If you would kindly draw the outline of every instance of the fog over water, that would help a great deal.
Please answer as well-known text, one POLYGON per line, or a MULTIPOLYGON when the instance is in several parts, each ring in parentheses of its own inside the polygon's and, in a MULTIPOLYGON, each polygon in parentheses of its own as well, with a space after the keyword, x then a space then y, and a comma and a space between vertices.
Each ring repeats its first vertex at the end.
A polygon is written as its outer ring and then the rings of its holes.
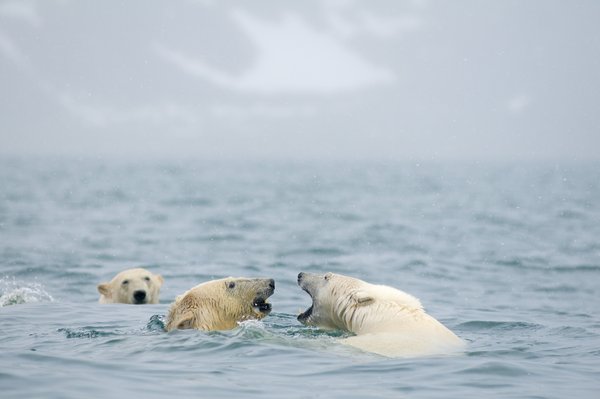
POLYGON ((131 0, 0 0, 0 395, 1 399, 138 397, 287 398, 597 398, 600 391, 600 311, 600 1, 462 1, 397 1, 307 0, 303 1, 131 0), (401 289, 420 299, 426 311, 468 343, 463 354, 391 359, 341 344, 350 332, 303 325, 296 317, 311 306, 312 298, 298 286, 297 273, 338 273, 401 289), (196 284, 226 276, 267 277, 277 281, 270 316, 224 331, 164 331, 169 305, 196 284), (99 305, 97 285, 132 267, 143 267, 165 278, 158 305, 99 305))

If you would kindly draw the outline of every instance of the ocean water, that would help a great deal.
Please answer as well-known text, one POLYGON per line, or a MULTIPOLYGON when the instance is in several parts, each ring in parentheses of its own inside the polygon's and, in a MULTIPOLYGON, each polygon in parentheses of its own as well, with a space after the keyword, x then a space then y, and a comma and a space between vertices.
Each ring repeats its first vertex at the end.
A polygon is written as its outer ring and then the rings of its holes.
POLYGON ((181 161, 152 162, 5 158, 0 161, 0 398, 202 397, 289 398, 599 398, 600 390, 600 164, 520 163, 235 162, 181 161), (341 273, 399 288, 419 297, 428 311, 469 343, 466 352, 457 355, 402 359, 385 358, 341 345, 338 341, 345 333, 301 326, 295 316, 310 305, 310 299, 295 283, 299 271, 341 273), (168 304, 180 293, 203 281, 229 276, 274 277, 273 313, 262 321, 245 322, 234 330, 218 332, 185 331, 163 332, 168 304), (159 305, 99 305, 96 285, 124 269, 142 266, 165 277, 159 305))

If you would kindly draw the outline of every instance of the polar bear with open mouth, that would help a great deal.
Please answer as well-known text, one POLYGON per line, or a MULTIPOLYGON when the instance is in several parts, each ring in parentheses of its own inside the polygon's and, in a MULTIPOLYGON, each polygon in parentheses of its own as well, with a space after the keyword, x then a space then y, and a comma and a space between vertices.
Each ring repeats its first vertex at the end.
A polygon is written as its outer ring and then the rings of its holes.
POLYGON ((268 315, 272 310, 271 304, 266 301, 273 294, 275 287, 274 279, 260 278, 229 277, 222 279, 209 281, 198 285, 176 298, 169 311, 166 331, 177 329, 195 329, 208 331, 217 330, 227 330, 237 327, 239 322, 250 320, 260 320, 268 315))
POLYGON ((312 306, 297 317, 301 323, 329 329, 340 329, 356 334, 341 341, 362 350, 390 357, 407 357, 454 353, 464 349, 465 343, 446 327, 425 312, 419 300, 411 295, 388 286, 371 284, 358 279, 338 274, 330 273, 322 275, 301 272, 298 276, 298 285, 312 297, 312 306))

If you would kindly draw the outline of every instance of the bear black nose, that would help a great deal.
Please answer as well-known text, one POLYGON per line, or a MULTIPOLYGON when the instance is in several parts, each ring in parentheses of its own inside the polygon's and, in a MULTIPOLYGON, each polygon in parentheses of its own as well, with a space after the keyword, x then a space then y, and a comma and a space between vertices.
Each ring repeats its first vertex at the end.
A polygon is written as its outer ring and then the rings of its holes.
POLYGON ((138 290, 133 293, 133 296, 136 301, 139 302, 143 301, 146 297, 146 292, 142 290, 138 290))
POLYGON ((298 278, 298 282, 299 281, 303 278, 304 274, 305 273, 301 272, 298 274, 297 280, 298 278))
POLYGON ((271 279, 269 279, 269 288, 273 290, 275 290, 275 279, 274 281, 271 277, 271 279))

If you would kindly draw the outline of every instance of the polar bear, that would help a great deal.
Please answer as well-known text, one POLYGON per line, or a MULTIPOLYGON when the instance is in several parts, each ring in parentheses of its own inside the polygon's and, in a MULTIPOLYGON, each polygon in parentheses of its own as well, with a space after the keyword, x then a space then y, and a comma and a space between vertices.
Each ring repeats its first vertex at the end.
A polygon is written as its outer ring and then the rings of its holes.
POLYGON ((265 301, 273 294, 275 287, 274 279, 256 278, 252 279, 241 277, 229 277, 221 279, 209 281, 198 285, 176 298, 169 311, 166 328, 167 332, 176 329, 223 330, 235 328, 241 321, 254 319, 259 320, 268 315, 272 309, 271 304, 265 301))
POLYGON ((141 304, 158 304, 160 289, 164 281, 162 276, 153 274, 147 270, 142 268, 135 268, 123 271, 119 273, 109 282, 100 283, 97 287, 100 294, 99 303, 105 304, 110 303, 141 304))
POLYGON ((301 272, 298 276, 298 285, 311 296, 313 302, 309 309, 299 315, 298 319, 301 323, 329 329, 340 329, 356 334, 341 341, 365 351, 389 357, 405 357, 444 354, 460 351, 465 345, 461 339, 435 319, 426 313, 418 299, 404 292, 388 286, 371 284, 355 278, 333 273, 322 275, 301 272))

